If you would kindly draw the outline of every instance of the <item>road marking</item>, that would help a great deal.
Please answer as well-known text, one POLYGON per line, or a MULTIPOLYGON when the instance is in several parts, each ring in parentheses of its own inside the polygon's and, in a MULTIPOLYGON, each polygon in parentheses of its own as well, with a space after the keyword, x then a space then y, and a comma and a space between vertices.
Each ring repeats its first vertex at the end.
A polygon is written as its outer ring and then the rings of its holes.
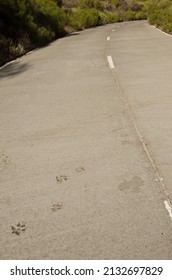
MULTIPOLYGON (((0 70, 4 69, 6 67, 11 64, 15 62, 15 60, 13 60, 9 62, 0 67, 0 70)), ((16 58, 16 60, 17 60, 17 59, 16 58)))
POLYGON ((114 65, 113 61, 111 56, 107 56, 107 58, 109 65, 110 68, 113 69, 115 68, 114 65))
POLYGON ((170 202, 166 200, 167 201, 164 201, 165 206, 168 212, 171 219, 172 221, 172 207, 170 202))
POLYGON ((36 48, 26 53, 25 55, 29 55, 38 50, 40 48, 36 48))
MULTIPOLYGON (((117 71, 115 71, 115 68, 111 57, 109 55, 108 60, 110 66, 112 62, 114 70, 113 72, 114 80, 116 84, 119 89, 125 105, 132 122, 138 136, 138 138, 140 141, 147 156, 150 162, 158 180, 163 190, 167 197, 169 202, 171 202, 170 201, 168 193, 166 189, 166 186, 163 180, 159 173, 152 157, 152 155, 149 151, 145 142, 142 135, 141 135, 136 122, 132 113, 129 106, 127 98, 124 92, 124 90, 120 83, 117 73, 117 71)), ((171 217, 172 215, 172 210, 171 211, 171 217)), ((170 203, 168 204, 171 205, 170 203)), ((172 209, 172 205, 171 208, 172 209)))
POLYGON ((160 29, 155 26, 150 26, 156 29, 160 32, 170 37, 172 37, 172 35, 167 33, 160 29))
POLYGON ((107 40, 108 41, 110 41, 110 37, 108 35, 107 40))
MULTIPOLYGON (((137 134, 139 139, 148 158, 153 168, 157 178, 156 179, 160 184, 168 200, 165 200, 164 203, 167 210, 169 214, 171 221, 172 219, 172 204, 170 201, 170 199, 168 193, 166 189, 166 186, 163 179, 160 175, 157 169, 151 154, 148 149, 142 135, 140 133, 139 129, 138 129, 136 121, 135 121, 132 113, 129 106, 128 101, 124 92, 124 90, 121 85, 117 74, 115 70, 113 72, 114 80, 116 84, 119 89, 124 102, 127 110, 132 122, 137 134)), ((107 56, 107 61, 108 59, 109 66, 111 69, 115 69, 113 61, 111 56, 107 56)), ((169 36, 172 36, 168 34, 160 30, 158 30, 169 36)), ((108 46, 106 51, 107 53, 108 51, 108 46)), ((122 25, 123 26, 125 23, 122 24, 122 25)))

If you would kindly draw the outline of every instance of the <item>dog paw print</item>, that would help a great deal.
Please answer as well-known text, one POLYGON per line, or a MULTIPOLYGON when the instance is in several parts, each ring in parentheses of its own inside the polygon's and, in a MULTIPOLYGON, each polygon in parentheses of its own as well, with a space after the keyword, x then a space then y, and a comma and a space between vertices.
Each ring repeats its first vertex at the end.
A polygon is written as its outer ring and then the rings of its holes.
POLYGON ((81 167, 76 168, 76 172, 81 172, 85 171, 85 168, 83 166, 79 166, 81 167))
POLYGON ((61 176, 56 176, 56 179, 58 183, 62 183, 68 180, 69 179, 68 176, 64 175, 59 175, 61 176))
POLYGON ((0 155, 0 172, 1 170, 1 169, 6 168, 4 167, 8 165, 10 161, 9 162, 9 157, 3 153, 4 154, 0 155))
POLYGON ((53 212, 57 212, 59 210, 63 208, 63 207, 62 203, 56 203, 58 204, 53 204, 51 208, 51 209, 53 212))
POLYGON ((12 234, 16 234, 17 236, 26 231, 27 228, 26 227, 25 223, 22 222, 21 224, 20 222, 15 226, 11 226, 12 232, 12 234))

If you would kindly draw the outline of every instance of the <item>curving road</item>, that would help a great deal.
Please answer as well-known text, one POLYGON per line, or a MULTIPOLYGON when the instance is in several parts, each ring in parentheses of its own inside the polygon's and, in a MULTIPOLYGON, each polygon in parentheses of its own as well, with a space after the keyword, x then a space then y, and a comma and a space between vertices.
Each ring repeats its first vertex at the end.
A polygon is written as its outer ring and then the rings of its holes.
POLYGON ((58 40, 47 47, 40 49, 9 64, 0 71, 0 191, 0 259, 172 259, 172 215, 170 203, 172 196, 171 180, 172 146, 171 136, 172 132, 171 57, 172 38, 149 25, 145 21, 109 25, 80 32, 58 40))

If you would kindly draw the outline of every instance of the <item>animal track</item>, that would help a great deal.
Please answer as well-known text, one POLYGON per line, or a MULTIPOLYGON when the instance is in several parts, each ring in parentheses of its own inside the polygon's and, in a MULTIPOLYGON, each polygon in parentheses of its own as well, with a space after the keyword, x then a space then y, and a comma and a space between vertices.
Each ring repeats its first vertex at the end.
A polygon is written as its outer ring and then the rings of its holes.
POLYGON ((0 170, 9 164, 9 160, 8 156, 3 153, 3 154, 0 155, 0 170))
POLYGON ((25 223, 23 222, 20 223, 20 222, 14 227, 15 226, 11 226, 12 232, 12 234, 16 234, 17 236, 26 231, 27 228, 26 227, 25 223))
POLYGON ((53 212, 57 212, 59 210, 63 208, 63 207, 62 203, 56 203, 58 204, 53 204, 51 208, 51 209, 53 212))
POLYGON ((81 167, 76 168, 76 172, 81 172, 85 171, 85 168, 83 166, 79 166, 81 167))
POLYGON ((61 183, 67 181, 69 179, 68 176, 64 175, 59 175, 61 176, 56 176, 56 179, 58 183, 61 183))

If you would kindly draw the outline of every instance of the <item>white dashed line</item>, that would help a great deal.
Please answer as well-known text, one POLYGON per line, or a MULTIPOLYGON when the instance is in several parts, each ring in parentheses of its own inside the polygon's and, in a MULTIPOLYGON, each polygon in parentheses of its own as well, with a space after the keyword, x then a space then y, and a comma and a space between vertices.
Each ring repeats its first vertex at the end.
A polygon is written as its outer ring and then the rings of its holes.
POLYGON ((168 212, 171 219, 172 221, 172 206, 169 201, 165 200, 167 201, 164 201, 165 206, 168 212))
POLYGON ((111 56, 107 56, 107 58, 109 65, 110 69, 114 69, 115 68, 114 65, 113 61, 111 56))
POLYGON ((110 37, 108 35, 107 40, 108 41, 110 41, 110 37))

